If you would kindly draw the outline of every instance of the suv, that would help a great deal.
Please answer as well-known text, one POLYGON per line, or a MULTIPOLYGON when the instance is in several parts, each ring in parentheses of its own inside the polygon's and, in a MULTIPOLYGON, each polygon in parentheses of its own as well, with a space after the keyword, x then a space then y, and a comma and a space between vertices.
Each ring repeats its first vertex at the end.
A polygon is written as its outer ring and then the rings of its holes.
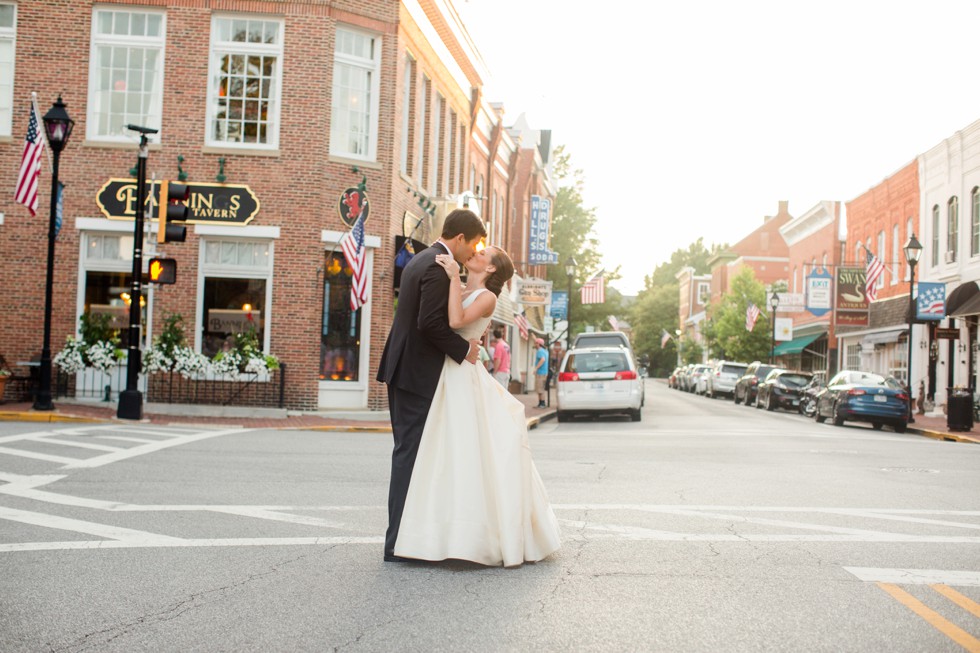
POLYGON ((621 346, 609 347, 588 347, 574 348, 565 355, 558 374, 557 395, 557 421, 562 422, 569 421, 574 414, 627 413, 633 421, 640 421, 644 381, 637 373, 633 357, 621 346))
POLYGON ((776 365, 763 364, 757 360, 749 365, 746 371, 737 381, 733 392, 733 398, 736 405, 744 401, 746 405, 752 405, 756 398, 758 385, 772 370, 777 369, 776 365))
POLYGON ((716 364, 714 368, 707 376, 707 387, 706 392, 707 396, 713 398, 719 395, 724 395, 733 396, 736 382, 745 373, 748 364, 728 361, 721 361, 716 364))

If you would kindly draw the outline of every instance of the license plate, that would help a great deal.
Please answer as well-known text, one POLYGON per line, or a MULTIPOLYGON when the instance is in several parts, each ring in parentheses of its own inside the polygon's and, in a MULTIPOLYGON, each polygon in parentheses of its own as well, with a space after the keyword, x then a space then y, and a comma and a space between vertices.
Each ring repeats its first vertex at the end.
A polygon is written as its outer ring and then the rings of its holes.
POLYGON ((600 382, 595 382, 591 383, 590 388, 596 390, 603 390, 605 387, 604 383, 600 382))
POLYGON ((888 401, 888 397, 884 395, 875 395, 874 397, 874 401, 881 403, 885 403, 888 401))

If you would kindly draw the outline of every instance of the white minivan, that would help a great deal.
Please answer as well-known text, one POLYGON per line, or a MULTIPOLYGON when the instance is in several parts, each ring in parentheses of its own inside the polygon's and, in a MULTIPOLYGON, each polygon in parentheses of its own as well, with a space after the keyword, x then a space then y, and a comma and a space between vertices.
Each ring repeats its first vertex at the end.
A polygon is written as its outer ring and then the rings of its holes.
POLYGON ((577 414, 590 414, 617 413, 628 414, 632 421, 640 421, 644 395, 643 388, 644 380, 638 374, 632 355, 621 346, 575 348, 566 353, 559 370, 557 388, 557 418, 559 422, 568 421, 577 414))

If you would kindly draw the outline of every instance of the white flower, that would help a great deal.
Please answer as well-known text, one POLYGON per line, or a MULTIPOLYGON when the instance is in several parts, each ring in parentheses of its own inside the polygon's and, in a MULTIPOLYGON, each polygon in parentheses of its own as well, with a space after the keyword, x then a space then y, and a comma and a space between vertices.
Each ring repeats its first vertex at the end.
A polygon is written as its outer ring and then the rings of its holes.
POLYGON ((84 343, 68 335, 65 347, 51 360, 62 371, 68 374, 73 374, 85 369, 85 362, 83 356, 85 349, 84 343))
POLYGON ((90 366, 96 369, 104 372, 117 365, 120 358, 120 352, 109 342, 103 340, 88 347, 86 353, 90 366))

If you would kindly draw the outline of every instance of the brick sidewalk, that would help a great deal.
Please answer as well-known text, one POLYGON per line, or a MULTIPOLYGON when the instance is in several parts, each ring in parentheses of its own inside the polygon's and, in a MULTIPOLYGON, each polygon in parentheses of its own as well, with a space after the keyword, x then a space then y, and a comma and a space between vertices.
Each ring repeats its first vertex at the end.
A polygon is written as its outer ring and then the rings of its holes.
MULTIPOLYGON (((353 411, 344 411, 342 417, 330 412, 291 414, 281 418, 271 417, 239 417, 192 415, 178 415, 151 413, 144 410, 143 421, 156 424, 196 424, 212 426, 238 426, 252 428, 298 429, 334 431, 390 431, 390 422, 385 412, 365 412, 363 416, 352 417, 353 411)), ((0 421, 50 421, 67 422, 78 421, 91 422, 110 421, 127 422, 116 417, 116 405, 107 403, 92 403, 60 402, 55 400, 55 411, 34 411, 30 402, 14 402, 0 403, 0 421)), ((554 416, 555 408, 537 408, 537 395, 532 393, 513 395, 524 404, 529 427, 533 428, 538 423, 554 416)))

